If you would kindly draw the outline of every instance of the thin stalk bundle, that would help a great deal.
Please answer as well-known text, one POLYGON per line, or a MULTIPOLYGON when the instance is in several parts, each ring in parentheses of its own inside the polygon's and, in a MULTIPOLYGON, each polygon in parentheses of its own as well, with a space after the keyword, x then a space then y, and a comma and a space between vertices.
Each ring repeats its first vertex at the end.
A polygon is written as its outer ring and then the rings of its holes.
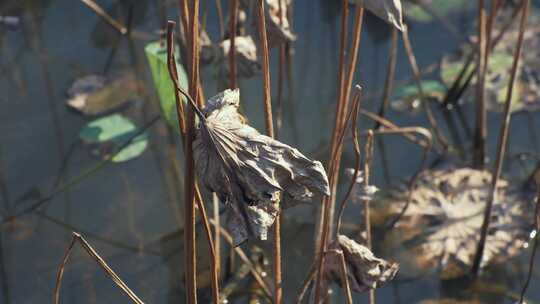
POLYGON ((107 275, 115 284, 119 288, 125 293, 134 304, 145 304, 112 269, 90 244, 85 239, 85 238, 78 233, 72 231, 72 239, 66 251, 63 259, 57 273, 55 286, 53 294, 53 303, 58 304, 60 303, 60 289, 66 265, 70 257, 75 244, 75 243, 79 242, 82 247, 98 264, 106 273, 107 275))
MULTIPOLYGON (((274 138, 274 130, 273 123, 270 85, 269 52, 265 17, 264 0, 258 0, 257 7, 257 26, 261 44, 262 66, 263 90, 263 104, 264 108, 266 132, 268 136, 274 138)), ((281 217, 279 212, 275 220, 274 227, 273 256, 274 288, 274 303, 278 304, 282 303, 283 292, 282 288, 281 257, 281 217)))
POLYGON ((360 6, 356 6, 355 10, 353 30, 353 38, 351 44, 351 49, 347 52, 346 47, 347 43, 348 5, 348 1, 344 0, 341 22, 341 26, 339 58, 339 66, 337 88, 337 96, 335 120, 330 150, 330 161, 328 165, 329 179, 331 194, 329 197, 325 197, 322 202, 317 242, 316 270, 317 274, 315 282, 315 299, 316 303, 320 303, 322 292, 323 268, 328 239, 331 234, 331 223, 334 217, 335 203, 335 193, 337 188, 338 174, 340 167, 342 148, 342 143, 339 139, 339 135, 346 126, 346 116, 352 81, 356 65, 360 41, 363 15, 363 8, 360 6), (349 54, 348 62, 346 62, 346 54, 349 54))
POLYGON ((514 53, 514 58, 507 90, 504 112, 504 118, 499 135, 497 156, 494 171, 492 177, 490 193, 489 193, 485 210, 483 223, 481 229, 481 233, 472 268, 472 272, 473 276, 477 277, 479 272, 482 259, 484 252, 485 244, 489 227, 493 203, 496 198, 497 184, 500 177, 507 144, 509 125, 510 125, 511 105, 514 85, 516 78, 519 63, 521 55, 529 8, 529 0, 522 0, 521 5, 521 18, 518 39, 516 49, 514 53))

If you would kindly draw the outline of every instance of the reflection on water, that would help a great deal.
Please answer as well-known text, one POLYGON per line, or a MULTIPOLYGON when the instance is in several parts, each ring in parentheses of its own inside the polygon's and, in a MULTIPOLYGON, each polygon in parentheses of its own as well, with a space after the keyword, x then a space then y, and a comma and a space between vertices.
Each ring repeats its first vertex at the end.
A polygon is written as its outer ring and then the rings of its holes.
MULTIPOLYGON (((2 225, 0 232, 0 303, 41 303, 50 301, 57 268, 73 230, 81 232, 134 291, 148 303, 181 303, 184 298, 182 280, 183 170, 177 137, 169 134, 163 120, 151 125, 148 149, 139 158, 123 163, 108 164, 93 170, 99 161, 78 140, 78 131, 91 119, 65 106, 66 92, 74 80, 90 74, 104 74, 108 76, 127 71, 135 74, 143 84, 138 95, 144 101, 121 108, 122 113, 142 126, 159 113, 154 87, 144 54, 144 45, 159 38, 159 28, 167 18, 176 18, 176 1, 124 1, 104 0, 98 2, 109 14, 132 29, 132 38, 123 37, 79 1, 31 1, 5 0, 0 2, 0 16, 20 16, 20 30, 0 28, 0 212, 3 219, 22 210, 34 211, 2 225), (51 197, 57 189, 68 189, 51 197)), ((313 1, 297 0, 294 12, 294 27, 299 37, 294 46, 292 93, 284 101, 283 129, 280 133, 281 140, 297 147, 308 155, 324 159, 331 129, 334 106, 340 5, 328 0, 313 1)), ((456 297, 471 298, 473 294, 485 303, 512 303, 526 276, 529 249, 503 266, 486 272, 486 282, 475 284, 473 290, 461 281, 438 281, 435 276, 408 265, 406 254, 399 252, 387 253, 403 264, 397 280, 377 291, 377 303, 416 303, 425 299, 456 297)), ((315 212, 307 205, 286 212, 283 231, 283 258, 285 303, 290 303, 299 289, 311 263, 315 212)), ((76 249, 65 273, 62 295, 63 303, 123 303, 127 300, 83 251, 76 249)), ((378 109, 388 58, 389 34, 386 24, 367 16, 355 81, 361 83, 369 98, 363 103, 371 110, 378 109)), ((446 52, 453 50, 460 42, 438 22, 427 24, 411 23, 411 37, 420 67, 425 67, 435 62, 446 52)), ((384 187, 383 164, 394 182, 415 172, 421 157, 418 148, 398 138, 384 139, 388 161, 385 165, 376 152, 372 181, 376 186, 384 187)), ((264 128, 259 77, 240 81, 243 110, 253 126, 260 130, 264 128)), ((510 153, 537 151, 526 130, 538 128, 534 115, 524 120, 519 113, 512 123, 510 153)), ((203 1, 208 32, 215 40, 219 32, 213 1, 203 1)), ((390 119, 398 125, 428 125, 423 114, 410 115, 391 112, 390 119)), ((465 34, 473 31, 470 12, 448 16, 448 21, 465 34)), ((211 67, 204 67, 202 74, 206 95, 213 95, 217 90, 216 71, 211 67)), ((411 75, 401 44, 397 68, 397 81, 408 80, 411 75)), ((205 242, 200 241, 198 260, 202 287, 208 264, 205 242)), ((489 130, 498 130, 499 114, 489 114, 489 130)), ((346 220, 355 221, 360 213, 359 206, 351 206, 346 220)), ((352 166, 353 154, 347 147, 344 156, 345 167, 352 166)), ((277 75, 277 52, 271 52, 272 75, 277 75)), ((527 296, 533 300, 540 299, 540 290, 532 287, 527 296)), ((224 259, 223 269, 241 262, 237 259, 224 259)), ((375 237, 376 250, 384 254, 385 244, 375 237)), ((270 251, 268 243, 244 244, 247 252, 254 244, 270 251)), ((495 135, 489 135, 490 155, 494 155, 495 135)), ((472 107, 465 105, 466 119, 473 121, 472 107)), ((540 283, 540 273, 534 272, 532 286, 540 283)), ((358 228, 351 223, 344 228, 359 234, 358 228)), ((230 256, 229 248, 223 245, 222 257, 230 256)), ((367 296, 356 295, 358 303, 366 302, 367 296)), ((334 290, 337 303, 342 303, 341 293, 334 290)), ((371 126, 371 122, 361 122, 361 126, 371 126)), ((201 229, 198 234, 201 241, 204 237, 201 229)))

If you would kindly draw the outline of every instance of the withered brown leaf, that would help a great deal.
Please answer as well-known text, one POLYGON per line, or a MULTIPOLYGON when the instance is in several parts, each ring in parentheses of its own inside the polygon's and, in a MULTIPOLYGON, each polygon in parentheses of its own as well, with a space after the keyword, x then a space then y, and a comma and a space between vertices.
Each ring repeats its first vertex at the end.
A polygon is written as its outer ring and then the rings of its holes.
MULTIPOLYGON (((464 168, 451 168, 445 169, 427 170, 421 173, 411 194, 405 189, 399 189, 391 192, 389 200, 385 202, 393 214, 400 214, 410 194, 410 204, 395 226, 401 237, 401 244, 408 248, 421 268, 434 268, 440 272, 441 277, 447 279, 459 277, 470 270, 477 247, 484 215, 485 206, 491 187, 492 174, 487 171, 464 168)), ((532 194, 521 186, 500 178, 497 187, 497 197, 492 208, 492 214, 481 267, 491 264, 499 264, 520 253, 527 240, 531 222, 532 194)))
MULTIPOLYGON (((253 39, 251 36, 239 36, 235 38, 235 52, 237 60, 238 72, 238 76, 248 78, 252 77, 258 73, 261 68, 257 56, 257 48, 253 39)), ((229 73, 228 68, 228 55, 230 51, 231 43, 231 39, 225 39, 219 44, 220 54, 220 62, 223 74, 226 75, 229 73)))
MULTIPOLYGON (((358 243, 344 235, 338 235, 336 239, 329 245, 329 249, 334 250, 341 250, 343 253, 347 270, 347 274, 352 292, 364 292, 370 289, 378 288, 382 286, 393 279, 399 270, 399 265, 376 257, 368 248, 358 243)), ((325 260, 325 269, 326 279, 330 281, 335 281, 342 286, 340 271, 340 257, 334 254, 329 254, 325 260)))
POLYGON ((405 30, 404 29, 401 0, 351 0, 351 2, 361 6, 370 11, 380 18, 394 26, 401 31, 405 30))
POLYGON ((227 90, 211 98, 202 112, 205 118, 199 122, 193 148, 197 174, 202 184, 212 191, 216 193, 227 209, 228 215, 227 227, 233 236, 236 246, 252 236, 264 241, 267 237, 267 230, 273 223, 280 209, 298 203, 311 201, 315 196, 330 194, 326 173, 321 163, 307 158, 296 149, 264 135, 248 125, 238 112, 239 102, 239 89, 227 90))
POLYGON ((288 8, 293 0, 265 0, 268 7, 266 11, 266 19, 268 26, 268 41, 269 47, 273 47, 282 43, 296 41, 296 35, 292 31, 289 21, 287 17, 288 12, 288 8))

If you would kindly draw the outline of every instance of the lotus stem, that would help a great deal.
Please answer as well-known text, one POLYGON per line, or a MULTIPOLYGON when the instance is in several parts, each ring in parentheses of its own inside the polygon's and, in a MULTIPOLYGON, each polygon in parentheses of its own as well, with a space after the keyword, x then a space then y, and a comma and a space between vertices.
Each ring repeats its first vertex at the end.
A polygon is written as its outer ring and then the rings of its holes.
POLYGON ((485 209, 483 223, 481 229, 481 233, 473 263, 472 270, 473 276, 477 277, 479 272, 484 251, 487 234, 490 222, 491 212, 493 203, 496 197, 497 184, 501 174, 503 162, 506 150, 508 135, 508 131, 510 123, 511 107, 514 86, 521 54, 529 9, 529 0, 522 0, 521 5, 521 18, 518 39, 516 49, 514 53, 514 58, 507 90, 504 112, 504 118, 499 135, 497 156, 494 171, 492 176, 491 187, 487 200, 487 204, 485 209))
POLYGON ((439 128, 435 118, 433 114, 425 94, 422 87, 420 70, 419 70, 409 37, 407 27, 402 32, 402 36, 408 60, 411 67, 416 84, 422 101, 422 105, 426 113, 428 120, 435 135, 435 136, 445 152, 448 148, 448 142, 439 128))
MULTIPOLYGON (((534 266, 536 252, 538 247, 538 243, 540 226, 540 189, 538 189, 536 199, 536 205, 534 217, 535 222, 534 229, 535 229, 534 242, 531 255, 529 262, 529 266, 527 278, 520 295, 520 299, 519 304, 524 304, 524 298, 532 277, 534 266)), ((535 179, 537 188, 540 188, 540 171, 535 172, 535 179)))
MULTIPOLYGON (((374 135, 372 130, 368 130, 368 133, 365 146, 364 166, 364 170, 363 175, 364 179, 363 186, 367 188, 369 185, 370 171, 371 163, 373 155, 373 140, 374 135)), ((366 247, 371 250, 372 248, 371 234, 370 211, 370 199, 363 200, 364 210, 364 218, 366 237, 366 247)), ((374 289, 370 289, 368 295, 368 300, 369 304, 375 304, 375 293, 374 289)))
MULTIPOLYGON (((330 150, 330 158, 333 159, 337 149, 336 144, 339 132, 342 126, 341 122, 342 118, 340 116, 342 112, 341 108, 344 106, 342 101, 345 66, 345 61, 347 37, 348 7, 348 0, 343 0, 341 20, 339 57, 336 106, 335 119, 335 123, 332 135, 330 150)), ((320 303, 321 299, 324 261, 324 253, 327 247, 328 237, 330 233, 330 222, 332 221, 331 200, 329 197, 324 197, 322 200, 321 210, 319 218, 319 228, 317 233, 316 244, 317 251, 315 256, 316 262, 315 297, 315 303, 320 303)), ((334 175, 334 166, 331 161, 327 166, 329 170, 327 170, 328 174, 331 196, 335 196, 334 175)))
POLYGON ((238 87, 237 80, 237 72, 236 53, 235 40, 236 42, 237 25, 239 5, 239 0, 229 0, 229 32, 230 46, 228 55, 229 57, 229 86, 232 90, 238 87))
POLYGON ((66 265, 71 255, 75 243, 79 242, 83 248, 98 264, 106 273, 109 278, 113 281, 115 285, 123 291, 130 299, 134 304, 145 304, 110 267, 105 261, 87 241, 78 233, 72 232, 72 239, 65 253, 62 261, 57 273, 55 286, 53 294, 53 303, 58 304, 60 303, 60 290, 63 276, 66 265))
MULTIPOLYGON (((268 136, 274 138, 274 129, 273 124, 270 86, 269 53, 265 17, 264 0, 258 0, 257 5, 257 20, 259 36, 261 44, 263 89, 263 101, 265 117, 266 132, 268 136)), ((280 213, 277 213, 273 227, 274 236, 273 247, 273 252, 274 292, 274 303, 278 304, 282 303, 283 292, 282 288, 281 257, 281 218, 280 213)))
POLYGON ((478 0, 478 36, 477 59, 477 72, 476 113, 476 124, 473 151, 473 167, 477 169, 483 169, 485 160, 485 145, 487 133, 486 119, 485 92, 485 80, 488 62, 487 61, 488 57, 487 50, 488 48, 486 34, 486 16, 484 0, 478 0))

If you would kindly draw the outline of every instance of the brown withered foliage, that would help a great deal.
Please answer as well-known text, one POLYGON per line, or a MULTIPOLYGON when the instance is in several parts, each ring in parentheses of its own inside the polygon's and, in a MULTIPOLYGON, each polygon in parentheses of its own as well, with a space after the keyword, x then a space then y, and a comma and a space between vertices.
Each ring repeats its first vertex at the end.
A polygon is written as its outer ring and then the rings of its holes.
MULTIPOLYGON (((344 255, 348 278, 351 290, 355 292, 363 292, 380 287, 394 278, 399 269, 399 265, 376 257, 368 248, 358 243, 344 235, 338 235, 337 239, 329 245, 329 249, 334 250, 341 250, 344 255)), ((342 287, 340 271, 340 257, 334 254, 329 254, 325 260, 325 276, 327 281, 335 281, 342 287)))
POLYGON ((385 21, 394 26, 402 32, 405 28, 403 21, 401 0, 350 0, 350 2, 354 3, 361 6, 370 11, 378 17, 385 21))
MULTIPOLYGON (((428 170, 419 175, 417 185, 413 190, 409 206, 396 226, 397 230, 403 235, 405 246, 413 252, 418 264, 424 267, 433 267, 440 271, 443 278, 452 278, 462 275, 469 270, 476 250, 486 202, 490 188, 491 172, 465 168, 449 168, 451 169, 428 170)), ((520 253, 526 241, 530 226, 531 200, 520 185, 515 185, 501 179, 498 184, 498 194, 492 210, 492 216, 487 238, 486 246, 481 265, 482 267, 492 263, 500 263, 520 253)), ((387 202, 394 213, 400 213, 409 195, 407 189, 401 189, 392 194, 392 199, 387 202)))
MULTIPOLYGON (((254 76, 259 73, 261 67, 258 61, 257 52, 257 48, 253 39, 251 36, 237 36, 235 39, 235 52, 237 60, 238 70, 238 77, 242 77, 249 78, 254 76)), ((231 43, 230 39, 224 39, 219 45, 220 54, 219 55, 219 62, 222 73, 225 75, 229 74, 227 61, 230 50, 231 43)))
POLYGON ((276 216, 281 209, 294 204, 311 201, 315 196, 329 195, 329 188, 326 173, 321 163, 307 158, 296 149, 260 133, 248 125, 238 112, 239 102, 239 89, 227 90, 211 98, 202 112, 204 118, 199 122, 193 147, 197 173, 202 184, 215 193, 226 206, 228 215, 227 227, 233 236, 235 245, 242 243, 249 237, 255 237, 262 240, 266 240, 268 229, 274 222, 276 216))

